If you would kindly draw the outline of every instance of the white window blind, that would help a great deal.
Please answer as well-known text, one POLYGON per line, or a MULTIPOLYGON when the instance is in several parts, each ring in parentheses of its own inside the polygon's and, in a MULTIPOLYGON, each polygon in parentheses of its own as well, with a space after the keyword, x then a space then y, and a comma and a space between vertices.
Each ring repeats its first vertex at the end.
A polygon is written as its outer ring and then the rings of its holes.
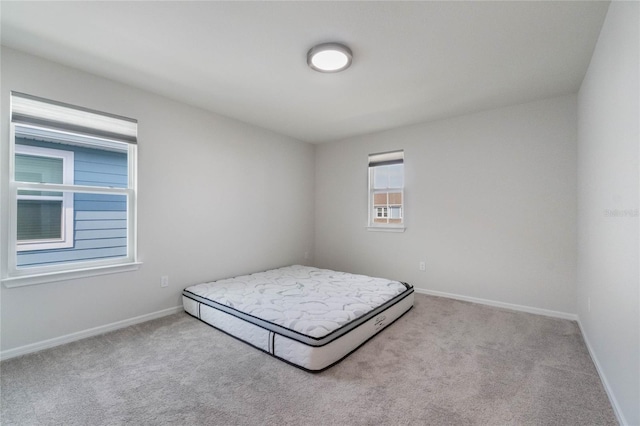
POLYGON ((11 92, 11 121, 16 124, 30 125, 81 134, 94 137, 110 139, 137 144, 137 120, 116 115, 79 107, 18 92, 11 92))
POLYGON ((387 152, 371 154, 369 156, 369 167, 373 167, 389 165, 398 164, 402 164, 404 160, 404 153, 403 149, 398 151, 387 152))

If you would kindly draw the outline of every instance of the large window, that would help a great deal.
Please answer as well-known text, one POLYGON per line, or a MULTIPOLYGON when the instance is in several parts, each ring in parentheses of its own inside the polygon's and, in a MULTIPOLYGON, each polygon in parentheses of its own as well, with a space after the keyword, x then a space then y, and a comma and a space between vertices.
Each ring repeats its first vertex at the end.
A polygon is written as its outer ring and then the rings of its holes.
POLYGON ((7 256, 3 261, 7 266, 1 280, 8 286, 67 279, 74 274, 78 276, 119 271, 136 264, 136 234, 135 230, 137 121, 14 92, 11 96, 10 181, 7 189, 9 209, 9 232, 7 256))
POLYGON ((368 199, 369 223, 369 229, 393 230, 398 231, 404 230, 404 152, 401 150, 369 155, 369 195, 368 199))

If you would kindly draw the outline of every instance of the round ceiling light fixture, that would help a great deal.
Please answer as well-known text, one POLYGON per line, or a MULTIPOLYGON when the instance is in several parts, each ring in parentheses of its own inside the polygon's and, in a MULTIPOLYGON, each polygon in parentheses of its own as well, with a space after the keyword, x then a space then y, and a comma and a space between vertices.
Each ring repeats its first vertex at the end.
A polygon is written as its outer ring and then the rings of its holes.
POLYGON ((313 47, 308 51, 307 60, 309 67, 317 71, 327 73, 338 72, 344 70, 350 66, 352 61, 352 51, 346 46, 339 43, 325 43, 313 47))

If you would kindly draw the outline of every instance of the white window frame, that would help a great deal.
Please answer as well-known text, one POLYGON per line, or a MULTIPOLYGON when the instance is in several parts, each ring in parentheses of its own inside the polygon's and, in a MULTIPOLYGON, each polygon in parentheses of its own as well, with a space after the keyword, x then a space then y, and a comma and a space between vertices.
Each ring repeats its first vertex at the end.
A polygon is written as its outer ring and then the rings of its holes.
MULTIPOLYGON (((372 231, 397 232, 404 232, 406 228, 405 226, 404 213, 405 204, 404 183, 402 188, 374 188, 374 170, 376 166, 370 166, 368 169, 368 219, 367 230, 372 231), (381 193, 387 193, 389 192, 397 192, 401 193, 402 204, 399 205, 400 209, 400 223, 389 223, 390 218, 389 204, 386 206, 374 207, 374 203, 375 195, 381 193), (386 214, 381 217, 377 216, 378 209, 386 208, 386 214), (385 223, 375 222, 375 219, 386 219, 385 223)), ((386 153, 376 154, 372 154, 369 156, 380 155, 402 153, 403 174, 404 172, 404 150, 386 153)), ((393 206, 398 206, 394 204, 393 206)))
MULTIPOLYGON (((16 241, 17 251, 31 251, 52 249, 67 248, 73 247, 74 243, 74 200, 73 193, 64 192, 59 196, 21 195, 10 191, 10 203, 16 203, 20 200, 62 200, 61 228, 61 237, 54 239, 32 240, 16 241), (12 196, 16 197, 15 201, 12 196)), ((15 144, 15 153, 13 158, 15 162, 15 154, 19 154, 39 157, 52 158, 60 158, 63 163, 63 185, 73 185, 74 181, 74 152, 19 144, 15 144)))
POLYGON ((137 121, 123 117, 23 94, 12 92, 11 120, 9 126, 9 156, 2 161, 2 168, 8 166, 8 175, 1 188, 2 202, 8 206, 7 211, 6 245, 2 246, 0 261, 2 272, 0 281, 7 288, 68 280, 106 274, 138 270, 140 263, 137 254, 137 121), (127 196, 127 253, 124 257, 72 262, 42 266, 17 268, 17 202, 19 190, 24 190, 68 193, 72 198, 75 193, 113 194, 127 196), (128 184, 126 188, 87 186, 71 184, 55 184, 23 182, 15 182, 15 163, 16 145, 16 132, 20 135, 35 136, 46 134, 46 139, 55 142, 128 152, 128 184))

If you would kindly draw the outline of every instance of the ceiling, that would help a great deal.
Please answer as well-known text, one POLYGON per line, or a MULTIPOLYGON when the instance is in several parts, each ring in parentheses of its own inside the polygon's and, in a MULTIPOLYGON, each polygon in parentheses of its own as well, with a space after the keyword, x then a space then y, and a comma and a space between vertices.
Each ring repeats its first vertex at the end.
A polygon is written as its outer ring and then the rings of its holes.
POLYGON ((1 2, 1 44, 137 87, 308 142, 324 142, 416 123, 576 92, 586 72, 609 3, 596 1, 504 2, 174 2, 1 2), (331 74, 313 72, 306 64, 306 51, 316 44, 329 41, 345 42, 353 52, 353 64, 346 72, 331 74))

